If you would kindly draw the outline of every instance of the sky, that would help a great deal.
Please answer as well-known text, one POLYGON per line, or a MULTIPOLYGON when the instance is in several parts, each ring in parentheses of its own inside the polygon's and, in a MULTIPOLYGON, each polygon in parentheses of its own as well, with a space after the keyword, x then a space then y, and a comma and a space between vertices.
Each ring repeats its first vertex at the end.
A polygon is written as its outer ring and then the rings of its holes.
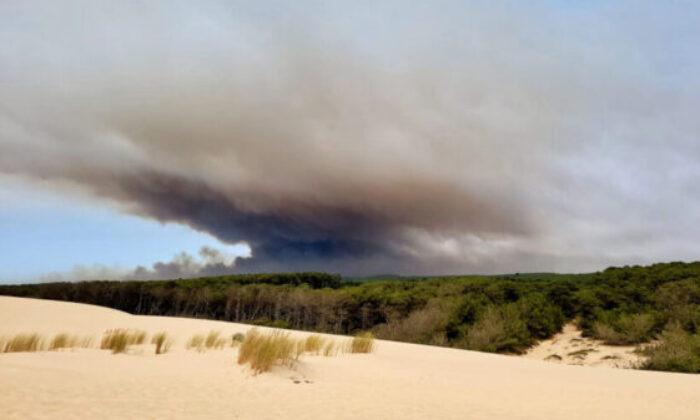
POLYGON ((618 265, 697 259, 700 252, 700 121, 695 114, 700 107, 700 4, 692 1, 541 1, 527 3, 512 1, 195 2, 7 1, 0 3, 0 282, 104 279, 149 279, 252 272, 319 270, 352 275, 498 273, 537 271, 582 272, 618 265))

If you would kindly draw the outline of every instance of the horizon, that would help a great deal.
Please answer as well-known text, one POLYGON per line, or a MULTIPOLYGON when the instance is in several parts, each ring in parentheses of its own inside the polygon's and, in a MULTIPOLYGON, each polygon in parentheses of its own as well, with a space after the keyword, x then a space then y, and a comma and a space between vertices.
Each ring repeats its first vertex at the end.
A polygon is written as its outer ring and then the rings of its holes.
POLYGON ((586 274, 614 266, 647 265, 663 261, 696 261, 700 253, 700 188, 700 127, 693 112, 700 107, 700 57, 692 53, 700 41, 700 4, 545 0, 522 7, 516 2, 354 2, 350 4, 219 1, 103 5, 90 2, 4 2, 0 14, 0 284, 60 281, 181 278, 257 272, 324 271, 348 277, 372 277, 381 272, 400 276, 499 275, 504 272, 586 274))
POLYGON ((599 270, 579 272, 550 272, 544 271, 496 273, 489 274, 485 273, 419 274, 370 274, 358 276, 346 275, 338 273, 310 270, 306 271, 274 272, 252 272, 244 273, 238 272, 216 275, 208 275, 196 277, 160 278, 139 279, 135 278, 105 279, 96 278, 88 279, 54 279, 48 278, 41 281, 17 282, 0 282, 0 286, 19 286, 37 284, 115 281, 119 282, 140 281, 173 281, 207 279, 231 276, 278 275, 316 273, 338 276, 344 281, 349 281, 373 279, 377 281, 389 281, 393 278, 400 280, 424 280, 443 278, 460 278, 483 277, 493 278, 504 277, 535 276, 582 276, 602 273, 610 269, 644 268, 652 266, 678 264, 699 264, 700 260, 694 261, 661 261, 646 265, 632 264, 616 266, 608 266, 599 270))

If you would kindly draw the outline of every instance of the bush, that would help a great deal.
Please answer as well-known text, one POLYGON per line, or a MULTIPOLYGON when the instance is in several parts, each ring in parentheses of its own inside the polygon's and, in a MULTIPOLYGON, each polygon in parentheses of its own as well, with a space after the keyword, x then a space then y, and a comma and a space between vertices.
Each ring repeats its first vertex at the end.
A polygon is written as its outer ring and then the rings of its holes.
POLYGON ((363 332, 365 333, 360 333, 353 337, 350 343, 349 348, 349 353, 370 353, 374 351, 374 335, 370 332, 363 332))
POLYGON ((522 298, 518 301, 521 317, 525 321, 530 337, 537 339, 546 339, 562 329, 565 319, 562 309, 553 305, 542 295, 538 293, 534 293, 522 298))
POLYGON ((609 321, 609 323, 598 322, 594 323, 592 332, 594 337, 604 341, 606 344, 617 345, 623 345, 636 344, 649 341, 653 338, 653 332, 655 325, 653 316, 649 314, 623 314, 617 320, 609 321))
POLYGON ((492 352, 505 352, 520 353, 533 343, 525 322, 521 317, 518 308, 512 304, 500 307, 489 307, 481 318, 467 332, 466 338, 463 343, 464 348, 474 350, 492 352))
POLYGON ((666 329, 661 335, 659 343, 645 347, 641 352, 649 358, 641 365, 642 369, 694 373, 700 373, 700 336, 687 333, 679 324, 674 324, 666 329))
POLYGON ((383 339, 411 342, 425 344, 440 344, 446 342, 446 329, 450 314, 449 308, 436 304, 429 304, 426 307, 413 311, 405 318, 392 320, 385 324, 380 325, 373 330, 377 336, 383 339))

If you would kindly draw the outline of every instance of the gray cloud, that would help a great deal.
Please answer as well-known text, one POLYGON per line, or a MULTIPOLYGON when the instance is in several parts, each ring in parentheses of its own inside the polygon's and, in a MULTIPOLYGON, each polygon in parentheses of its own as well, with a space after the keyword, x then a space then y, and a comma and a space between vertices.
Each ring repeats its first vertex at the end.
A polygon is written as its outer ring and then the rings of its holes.
POLYGON ((700 250, 700 229, 695 221, 700 199, 696 186, 700 127, 692 111, 698 107, 698 64, 688 53, 700 35, 686 8, 648 3, 634 7, 593 5, 584 10, 551 6, 510 13, 494 5, 445 3, 441 10, 418 3, 355 4, 342 7, 313 2, 290 10, 284 3, 236 4, 207 3, 196 9, 183 3, 153 3, 146 6, 96 6, 88 2, 80 15, 72 7, 6 5, 0 37, 0 172, 78 185, 100 200, 119 204, 121 210, 160 221, 180 222, 230 243, 246 241, 254 255, 236 266, 239 271, 322 269, 353 274, 379 272, 474 272, 596 269, 608 264, 691 258, 700 250))

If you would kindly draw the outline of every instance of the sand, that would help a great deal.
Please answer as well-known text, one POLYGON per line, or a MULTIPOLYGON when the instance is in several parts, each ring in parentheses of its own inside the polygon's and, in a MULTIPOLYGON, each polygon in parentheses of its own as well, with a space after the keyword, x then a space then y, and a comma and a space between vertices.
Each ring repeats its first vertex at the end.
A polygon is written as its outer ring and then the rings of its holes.
POLYGON ((253 377, 247 369, 236 364, 236 349, 200 352, 184 349, 184 342, 191 335, 217 329, 224 334, 247 331, 251 326, 220 322, 179 318, 135 316, 105 308, 71 303, 0 297, 0 335, 21 332, 100 334, 106 328, 141 328, 153 333, 165 330, 178 339, 169 354, 154 356, 152 346, 142 346, 127 354, 113 355, 106 350, 86 349, 49 352, 0 354, 0 416, 4 419, 132 419, 281 419, 680 419, 697 419, 700 412, 700 375, 690 375, 558 364, 532 359, 391 342, 379 341, 375 353, 359 355, 344 354, 334 357, 306 356, 296 369, 277 368, 272 372, 253 377))
POLYGON ((525 357, 557 363, 586 366, 602 366, 622 368, 632 368, 641 364, 645 358, 635 352, 637 346, 612 346, 603 344, 600 340, 596 340, 588 337, 582 337, 581 331, 572 324, 566 324, 562 331, 551 338, 540 342, 526 353, 525 357))

